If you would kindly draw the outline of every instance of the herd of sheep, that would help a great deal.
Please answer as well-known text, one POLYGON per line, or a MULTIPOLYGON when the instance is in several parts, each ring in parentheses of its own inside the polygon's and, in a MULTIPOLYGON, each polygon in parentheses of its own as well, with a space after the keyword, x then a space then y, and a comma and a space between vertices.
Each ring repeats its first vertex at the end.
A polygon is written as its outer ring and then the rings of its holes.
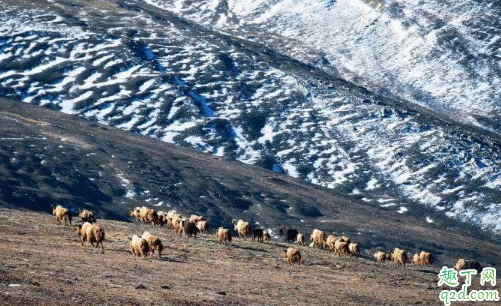
MULTIPOLYGON (((130 216, 136 219, 139 223, 171 228, 178 235, 196 238, 198 234, 208 233, 209 223, 204 217, 197 215, 191 215, 188 219, 174 211, 162 212, 144 206, 130 209, 130 216)), ((309 246, 328 250, 339 256, 360 256, 360 245, 344 235, 340 237, 325 234, 322 230, 314 229, 310 236, 310 242, 309 246)), ((95 225, 96 219, 95 214, 87 210, 80 210, 79 215, 83 223, 77 226, 77 234, 80 238, 82 246, 88 241, 93 247, 100 247, 104 253, 105 231, 99 225, 95 225)), ((140 236, 134 235, 130 239, 130 252, 136 256, 153 256, 156 250, 160 258, 164 247, 160 238, 146 231, 140 236)), ((258 228, 253 229, 250 223, 239 219, 234 224, 234 230, 238 235, 240 239, 245 239, 250 236, 252 241, 265 242, 270 241, 271 237, 268 231, 258 228)), ((373 256, 378 263, 382 263, 388 260, 395 262, 398 267, 404 267, 409 260, 407 252, 396 247, 392 252, 386 253, 380 250, 376 251, 373 256)), ((296 243, 300 246, 305 246, 305 236, 295 229, 284 227, 279 230, 279 236, 283 236, 286 243, 296 243)), ((430 252, 422 251, 413 255, 411 260, 413 264, 420 266, 432 266, 434 258, 430 252)), ((297 263, 300 267, 303 259, 298 248, 290 247, 285 252, 285 257, 288 265, 293 266, 297 263)), ((69 210, 59 205, 53 206, 52 211, 59 225, 62 221, 71 223, 72 218, 69 210)), ((454 268, 459 271, 470 268, 480 272, 482 268, 478 262, 473 260, 469 261, 459 258, 454 264, 454 268)), ((221 227, 214 231, 219 244, 231 243, 232 235, 229 229, 221 227)))

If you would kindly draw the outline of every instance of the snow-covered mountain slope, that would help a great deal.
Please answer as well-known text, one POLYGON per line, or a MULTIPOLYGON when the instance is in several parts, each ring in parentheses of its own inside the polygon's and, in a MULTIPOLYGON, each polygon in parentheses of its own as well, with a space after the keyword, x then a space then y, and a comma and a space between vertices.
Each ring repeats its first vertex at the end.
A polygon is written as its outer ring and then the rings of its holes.
POLYGON ((308 60, 325 69, 340 71, 344 78, 349 78, 375 91, 388 92, 398 97, 425 107, 463 123, 482 127, 499 133, 501 115, 501 4, 499 0, 480 1, 470 0, 451 1, 435 0, 418 1, 372 0, 207 0, 203 1, 181 0, 144 0, 202 23, 230 31, 251 34, 259 33, 260 38, 266 37, 265 33, 276 34, 278 38, 268 38, 273 45, 284 38, 292 40, 287 47, 292 55, 303 60, 308 60), (306 56, 299 50, 306 50, 319 54, 321 61, 316 57, 306 56))
MULTIPOLYGON (((429 114, 415 110, 400 99, 390 99, 373 91, 380 87, 398 97, 413 96, 403 82, 411 82, 412 78, 390 77, 395 83, 386 83, 387 73, 368 65, 359 65, 359 52, 370 52, 367 45, 345 45, 347 57, 353 58, 353 63, 336 55, 335 40, 325 36, 325 45, 309 43, 309 39, 316 40, 313 32, 299 30, 293 25, 301 19, 277 9, 304 6, 306 11, 318 6, 300 2, 252 2, 253 7, 245 8, 237 2, 177 1, 156 1, 151 5, 139 0, 109 1, 28 1, 0 0, 3 9, 0 13, 0 95, 54 108, 148 136, 285 173, 366 200, 366 204, 417 216, 433 223, 437 213, 501 233, 501 156, 498 137, 483 137, 481 128, 475 133, 429 114), (359 78, 352 78, 374 92, 348 81, 348 70, 359 78), (280 19, 290 19, 290 35, 278 28, 286 23, 280 19), (371 74, 380 72, 381 80, 370 80, 371 74), (367 75, 353 68, 367 69, 367 75), (348 69, 340 64, 353 66, 348 69)), ((491 97, 490 101, 478 96, 484 122, 497 122, 496 111, 499 88, 493 87, 481 93, 491 97)), ((461 107, 472 93, 463 85, 464 102, 450 98, 458 104, 436 103, 469 112, 460 118, 468 121, 473 109, 461 107)), ((336 35, 330 30, 320 31, 325 25, 311 23, 317 34, 336 35)), ((328 13, 344 2, 333 2, 322 9, 328 13)), ((430 66, 438 73, 446 73, 445 57, 441 67, 430 66)), ((437 81, 456 83, 445 74, 437 81)), ((401 45, 392 44, 386 51, 398 51, 401 45)), ((492 83, 499 77, 490 71, 492 83)), ((462 82, 481 79, 463 77, 462 82)), ((346 32, 354 30, 346 23, 346 32)), ((384 53, 372 51, 373 57, 384 53)), ((423 60, 415 58, 417 66, 423 60)))

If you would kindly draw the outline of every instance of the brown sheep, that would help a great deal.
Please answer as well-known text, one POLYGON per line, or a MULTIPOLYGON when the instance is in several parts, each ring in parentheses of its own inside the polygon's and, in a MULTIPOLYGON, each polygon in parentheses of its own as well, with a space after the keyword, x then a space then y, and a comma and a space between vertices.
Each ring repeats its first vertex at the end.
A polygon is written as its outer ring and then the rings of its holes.
POLYGON ((189 219, 188 221, 196 224, 201 221, 205 221, 205 218, 201 216, 193 214, 192 214, 189 219))
POLYGON ((158 225, 158 216, 155 210, 142 206, 139 213, 141 221, 144 223, 151 223, 151 225, 158 225))
POLYGON ((65 224, 66 226, 68 220, 71 226, 72 218, 69 210, 65 208, 60 205, 54 206, 55 205, 51 205, 52 210, 52 214, 56 217, 56 222, 59 224, 61 224, 61 220, 64 220, 65 224))
POLYGON ((377 251, 374 253, 374 257, 378 263, 380 263, 385 262, 388 258, 388 254, 387 254, 382 251, 377 251))
POLYGON ((78 237, 80 238, 83 232, 84 233, 85 233, 88 226, 91 226, 91 223, 87 222, 86 222, 82 224, 78 224, 77 226, 77 230, 76 232, 78 237))
POLYGON ((405 265, 408 259, 406 251, 402 250, 398 248, 395 248, 391 253, 391 257, 390 257, 397 265, 397 267, 401 266, 405 269, 405 265))
POLYGON ((139 257, 140 256, 146 257, 148 255, 149 251, 149 246, 148 242, 144 239, 136 235, 134 235, 131 240, 130 245, 130 250, 134 255, 139 257))
POLYGON ((262 229, 257 228, 252 230, 252 240, 253 242, 256 238, 258 242, 262 242, 263 241, 263 237, 264 233, 263 229, 262 229))
POLYGON ((150 234, 150 233, 146 231, 142 234, 141 238, 145 239, 148 243, 150 255, 151 258, 155 252, 156 250, 158 253, 158 257, 161 258, 162 250, 163 252, 164 247, 160 239, 156 236, 150 234))
POLYGON ((175 216, 175 217, 171 222, 173 226, 175 233, 179 235, 181 237, 184 231, 184 226, 186 222, 186 221, 183 217, 175 216))
POLYGON ((218 243, 221 244, 232 241, 232 237, 230 231, 221 227, 217 230, 217 232, 216 234, 218 243))
POLYGON ((346 242, 341 240, 337 240, 335 243, 335 254, 339 255, 337 256, 346 255, 346 256, 350 255, 349 244, 346 242))
POLYGON ((355 243, 351 242, 353 243, 349 243, 348 247, 350 252, 351 256, 355 256, 356 257, 360 256, 360 248, 359 243, 355 243))
POLYGON ((140 209, 142 208, 138 207, 136 207, 130 210, 130 216, 135 218, 136 219, 136 223, 141 222, 142 222, 142 221, 140 217, 140 209))
POLYGON ((207 233, 208 231, 209 226, 208 225, 208 221, 203 220, 196 223, 197 228, 198 228, 200 233, 202 234, 203 233, 207 233))
POLYGON ((269 231, 264 231, 263 234, 263 241, 267 242, 270 241, 271 241, 271 237, 269 233, 267 232, 269 231))
POLYGON ((352 240, 348 237, 343 235, 344 236, 342 236, 338 239, 349 244, 351 241, 352 240))
MULTIPOLYGON (((89 225, 85 227, 85 231, 81 230, 81 245, 83 246, 85 241, 89 242, 92 246, 96 248, 100 245, 101 245, 102 252, 104 253, 104 249, 103 242, 105 239, 105 231, 99 226, 88 223, 89 225), (96 243, 95 247, 94 243, 96 243)), ((83 224, 82 226, 82 230, 84 228, 83 224)))
POLYGON ((184 232, 186 236, 191 237, 197 238, 197 234, 199 233, 199 229, 197 227, 195 223, 191 222, 187 221, 189 222, 184 222, 183 232, 184 232))
POLYGON ((237 221, 239 222, 234 223, 234 229, 238 234, 240 239, 246 239, 246 237, 252 235, 252 228, 249 222, 245 222, 242 220, 237 221))
POLYGON ((334 251, 335 249, 335 243, 338 239, 339 238, 333 235, 328 235, 328 236, 324 244, 324 247, 328 247, 329 251, 334 251))
POLYGON ((299 250, 295 248, 290 247, 286 250, 285 251, 285 257, 289 266, 294 266, 296 262, 299 266, 300 267, 302 259, 301 258, 301 254, 299 250))
POLYGON ((88 210, 79 210, 79 216, 83 222, 95 223, 96 221, 96 219, 94 213, 88 210))
POLYGON ((167 226, 171 228, 174 228, 174 222, 172 222, 176 219, 181 219, 182 217, 182 215, 177 213, 173 210, 169 211, 168 210, 166 217, 167 226))
POLYGON ((415 253, 412 258, 412 263, 415 265, 421 265, 420 255, 419 253, 415 253))
POLYGON ((431 253, 423 251, 422 251, 419 253, 414 254, 412 261, 415 265, 426 266, 431 266, 433 263, 434 259, 431 253))
POLYGON ((299 233, 297 235, 296 241, 297 239, 297 244, 300 246, 304 246, 305 244, 305 238, 303 234, 299 233))
POLYGON ((454 269, 459 272, 460 271, 467 269, 468 269, 468 261, 464 259, 458 259, 454 265, 454 269))
POLYGON ((325 236, 324 232, 317 229, 314 229, 314 230, 310 238, 310 242, 311 241, 313 246, 316 247, 323 248, 325 241, 325 236))

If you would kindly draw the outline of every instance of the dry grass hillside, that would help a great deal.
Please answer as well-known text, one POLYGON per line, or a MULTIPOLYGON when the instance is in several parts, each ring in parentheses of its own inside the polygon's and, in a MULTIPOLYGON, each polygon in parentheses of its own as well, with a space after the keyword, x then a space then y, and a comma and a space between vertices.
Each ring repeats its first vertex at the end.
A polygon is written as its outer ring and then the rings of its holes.
POLYGON ((73 226, 57 225, 52 216, 47 214, 7 209, 0 209, 0 286, 0 304, 13 305, 63 305, 68 304, 91 305, 314 305, 438 305, 437 268, 426 268, 409 265, 405 270, 396 268, 393 263, 379 264, 368 258, 341 258, 322 250, 300 247, 305 265, 298 267, 287 267, 283 255, 286 245, 278 242, 264 243, 234 240, 230 246, 218 245, 213 234, 195 240, 176 236, 169 229, 109 220, 97 220, 105 228, 107 236, 104 254, 88 245, 81 247, 73 226), (128 237, 135 233, 140 235, 145 229, 161 237, 166 247, 163 258, 135 258, 128 250, 128 237))

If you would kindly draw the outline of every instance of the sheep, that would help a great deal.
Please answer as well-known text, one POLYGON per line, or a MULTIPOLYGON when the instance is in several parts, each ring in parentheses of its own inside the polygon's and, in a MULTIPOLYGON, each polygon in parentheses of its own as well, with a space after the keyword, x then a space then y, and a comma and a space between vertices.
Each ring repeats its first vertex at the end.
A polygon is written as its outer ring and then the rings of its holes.
POLYGON ((234 223, 234 230, 238 233, 239 237, 239 239, 246 239, 246 237, 252 235, 252 228, 249 222, 245 222, 242 220, 238 220, 238 222, 234 223))
POLYGON ((421 265, 420 253, 419 255, 419 253, 415 253, 412 258, 412 263, 415 265, 419 265, 417 266, 421 265))
POLYGON ((343 237, 342 235, 339 239, 338 237, 338 240, 348 243, 346 244, 350 244, 351 240, 349 237, 343 235, 343 237))
POLYGON ((92 223, 96 222, 96 219, 94 213, 88 210, 79 210, 79 217, 81 218, 82 222, 87 222, 92 223))
POLYGON ((350 252, 351 256, 355 256, 356 257, 360 256, 360 248, 359 243, 355 243, 351 242, 353 243, 349 243, 348 247, 350 252))
POLYGON ((166 216, 167 222, 167 226, 171 228, 174 228, 174 225, 173 220, 176 219, 181 219, 182 217, 182 215, 177 213, 173 210, 169 211, 168 211, 166 216))
POLYGON ((389 257, 385 252, 381 251, 377 251, 374 253, 374 257, 378 263, 382 263, 386 261, 389 257))
POLYGON ((83 233, 85 233, 88 226, 91 226, 91 223, 87 222, 86 222, 82 224, 78 224, 77 227, 77 232, 76 230, 77 235, 79 238, 81 237, 83 233))
POLYGON ((200 221, 205 221, 205 218, 201 216, 193 214, 192 214, 189 219, 189 223, 190 222, 197 224, 200 221))
POLYGON ((143 223, 147 223, 148 222, 152 224, 153 225, 158 225, 158 216, 155 210, 142 206, 139 213, 141 219, 143 223))
POLYGON ((271 237, 269 233, 267 232, 269 231, 264 231, 263 234, 263 241, 267 242, 270 241, 271 241, 271 237))
POLYGON ((72 218, 69 210, 65 208, 60 205, 54 206, 56 205, 51 205, 52 210, 52 214, 55 216, 57 224, 61 224, 61 220, 64 220, 65 224, 66 226, 68 220, 71 226, 72 218))
POLYGON ((142 208, 138 207, 136 207, 130 210, 130 215, 131 217, 135 217, 136 221, 135 221, 136 223, 141 222, 142 222, 142 221, 140 217, 140 209, 142 208))
POLYGON ((481 273, 483 269, 481 265, 478 261, 472 260, 470 261, 469 262, 469 269, 473 269, 477 271, 480 274, 481 273))
POLYGON ((303 234, 299 233, 298 232, 296 239, 298 245, 300 246, 304 246, 305 244, 305 238, 303 234))
POLYGON ((407 259, 407 255, 406 251, 402 250, 398 248, 395 248, 391 253, 390 259, 391 258, 397 265, 397 267, 402 266, 404 269, 408 258, 407 259))
POLYGON ((301 258, 301 254, 299 250, 295 248, 291 247, 290 247, 286 250, 285 251, 285 257, 289 266, 294 266, 296 262, 299 266, 300 267, 302 259, 301 258))
POLYGON ((464 259, 458 259, 454 265, 454 269, 459 272, 460 271, 464 270, 468 268, 468 261, 467 261, 464 259))
POLYGON ((100 226, 91 224, 90 223, 86 223, 86 224, 82 225, 81 236, 81 245, 83 246, 85 241, 88 241, 93 247, 98 247, 101 245, 102 252, 104 253, 104 249, 103 242, 105 239, 105 231, 100 226), (84 225, 86 225, 85 227, 85 231, 82 229, 84 229, 84 225), (94 246, 94 242, 95 243, 97 244, 94 246))
POLYGON ((158 225, 162 227, 167 223, 167 213, 166 213, 163 211, 159 211, 157 212, 158 220, 158 225))
POLYGON ((181 237, 184 231, 184 226, 186 222, 186 220, 182 217, 180 217, 180 215, 174 217, 171 222, 173 226, 175 233, 180 235, 179 236, 181 237))
POLYGON ((335 248, 334 250, 335 252, 338 256, 345 255, 347 256, 350 255, 349 244, 346 242, 341 240, 337 240, 335 243, 335 248))
POLYGON ((203 220, 196 223, 197 228, 198 228, 200 233, 202 234, 203 233, 207 233, 208 231, 208 221, 203 220))
POLYGON ((189 222, 184 222, 183 232, 184 232, 186 236, 191 237, 193 236, 196 239, 199 232, 199 230, 196 225, 195 223, 191 222, 187 221, 189 222))
POLYGON ((252 230, 252 240, 253 242, 256 238, 258 242, 262 242, 263 241, 263 237, 264 233, 263 229, 259 229, 257 228, 252 230))
POLYGON ((161 258, 161 254, 164 248, 164 247, 160 239, 156 236, 150 234, 150 233, 146 231, 142 234, 141 238, 145 239, 148 243, 148 244, 150 255, 151 258, 155 252, 155 249, 158 253, 158 257, 161 258))
POLYGON ((217 230, 217 232, 216 234, 218 243, 221 244, 228 242, 230 243, 232 241, 232 237, 230 231, 221 227, 217 230))
POLYGON ((324 247, 328 247, 330 252, 335 250, 335 243, 339 238, 333 235, 328 235, 328 236, 324 244, 324 247))
POLYGON ((288 228, 284 226, 284 227, 279 230, 279 236, 285 236, 284 238, 284 242, 292 242, 292 243, 296 242, 297 236, 299 234, 298 230, 290 228, 288 228))
POLYGON ((422 251, 418 254, 416 253, 413 258, 413 261, 416 265, 428 266, 432 266, 434 259, 431 253, 423 251, 422 251), (416 264, 414 258, 417 254, 418 255, 418 259, 417 261, 418 263, 416 264))
POLYGON ((131 240, 130 245, 130 250, 134 255, 139 257, 140 256, 146 257, 148 255, 149 251, 149 245, 147 241, 143 238, 138 237, 137 235, 133 235, 132 239, 128 238, 131 240))
POLYGON ((314 248, 315 247, 323 248, 325 241, 325 236, 324 232, 317 229, 314 229, 314 230, 310 238, 310 240, 313 244, 314 248))

